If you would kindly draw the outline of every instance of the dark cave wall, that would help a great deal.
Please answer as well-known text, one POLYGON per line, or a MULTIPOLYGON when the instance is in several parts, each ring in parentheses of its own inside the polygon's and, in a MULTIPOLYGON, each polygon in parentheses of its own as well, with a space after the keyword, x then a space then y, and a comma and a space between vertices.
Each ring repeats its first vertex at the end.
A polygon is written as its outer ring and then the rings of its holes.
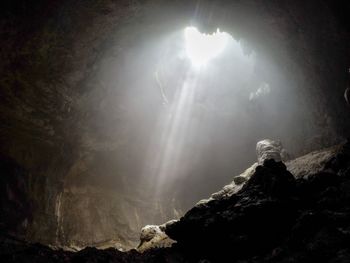
MULTIPOLYGON (((1 38, 0 81, 1 154, 11 159, 31 175, 24 179, 28 188, 24 204, 30 203, 31 218, 24 232, 27 239, 52 244, 84 246, 113 239, 122 246, 131 246, 136 242, 138 229, 145 224, 158 223, 181 215, 181 208, 187 208, 202 195, 215 190, 215 186, 202 186, 194 196, 189 196, 187 191, 170 194, 161 200, 152 200, 152 185, 145 186, 138 176, 141 172, 139 164, 146 150, 147 143, 140 136, 148 133, 156 119, 142 119, 136 109, 139 90, 131 91, 136 101, 129 106, 115 103, 129 97, 127 83, 119 83, 116 91, 114 81, 103 81, 104 70, 114 65, 111 61, 121 61, 120 68, 115 68, 116 74, 123 71, 122 64, 135 42, 149 41, 154 36, 186 26, 195 17, 196 24, 206 32, 218 27, 245 41, 261 56, 267 57, 276 65, 293 88, 291 93, 301 97, 300 102, 312 109, 305 119, 294 119, 298 131, 283 138, 290 150, 296 155, 332 144, 344 138, 349 132, 349 110, 343 98, 343 92, 349 80, 349 22, 345 10, 349 10, 349 4, 331 1, 218 1, 214 2, 164 1, 37 1, 33 3, 18 1, 2 1, 0 25, 1 38)), ((199 174, 210 169, 210 173, 221 172, 208 155, 207 160, 211 167, 202 167, 200 163, 192 170, 199 174)), ((216 178, 218 186, 230 180, 232 172, 221 171, 230 177, 216 178)), ((190 185, 196 186, 202 182, 199 178, 190 180, 190 185)), ((284 124, 286 131, 295 125, 284 124)), ((156 104, 152 110, 157 111, 160 106, 156 104)), ((180 181, 175 184, 179 188, 184 181, 180 181)))
MULTIPOLYGON (((130 21, 140 13, 141 3, 125 1, 101 1, 53 2, 41 1, 32 5, 24 1, 4 1, 1 9, 3 13, 1 24, 1 47, 1 153, 15 160, 16 165, 30 172, 31 177, 25 179, 30 190, 27 197, 31 206, 32 217, 24 231, 11 233, 31 240, 49 244, 84 246, 102 243, 111 239, 115 241, 116 245, 128 248, 137 244, 139 228, 148 223, 160 223, 174 217, 173 210, 144 193, 136 187, 132 179, 128 179, 127 173, 135 164, 125 164, 125 137, 112 142, 107 133, 113 133, 117 138, 123 131, 125 124, 121 122, 110 129, 100 125, 94 119, 100 110, 100 102, 107 93, 98 81, 93 82, 93 76, 97 70, 102 56, 120 39, 107 40, 112 36, 112 32, 123 33, 119 28, 124 25, 134 28, 130 21), (114 188, 106 191, 111 176, 117 177, 112 183, 114 188), (103 173, 105 184, 96 184, 102 178, 98 173, 103 173), (117 161, 103 158, 111 155, 116 156, 117 161), (106 170, 104 166, 111 167, 106 170)), ((129 45, 130 40, 121 39, 123 47, 129 45)), ((3 230, 7 232, 9 225, 4 225, 3 230)), ((19 210, 19 218, 23 211, 19 210)))
POLYGON ((349 81, 349 49, 347 44, 349 39, 349 20, 344 17, 344 10, 349 10, 349 4, 338 1, 290 1, 246 1, 242 2, 220 1, 198 12, 200 21, 204 21, 204 29, 218 26, 226 29, 234 35, 241 37, 253 47, 257 52, 273 59, 287 80, 293 83, 293 92, 299 95, 304 103, 311 105, 312 115, 311 122, 306 125, 306 129, 296 141, 308 138, 307 144, 295 150, 299 155, 301 151, 307 151, 317 148, 321 145, 333 144, 340 138, 349 134, 349 110, 344 100, 343 94, 346 86, 349 81))
POLYGON ((14 233, 18 235, 24 235, 28 224, 32 218, 32 209, 30 199, 28 195, 29 190, 27 185, 28 179, 28 173, 23 168, 19 166, 12 160, 1 155, 1 161, 0 170, 2 175, 0 179, 1 190, 0 223, 1 232, 6 228, 9 233, 14 233))

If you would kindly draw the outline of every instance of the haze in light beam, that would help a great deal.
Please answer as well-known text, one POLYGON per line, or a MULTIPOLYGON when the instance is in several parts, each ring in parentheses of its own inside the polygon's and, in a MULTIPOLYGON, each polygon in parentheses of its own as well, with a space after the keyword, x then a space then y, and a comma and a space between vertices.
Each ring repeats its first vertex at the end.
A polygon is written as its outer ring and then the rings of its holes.
POLYGON ((218 28, 217 31, 212 34, 203 34, 199 32, 197 28, 193 27, 186 27, 185 30, 186 52, 194 67, 199 67, 206 64, 210 60, 219 55, 225 48, 231 36, 224 32, 220 32, 218 28))

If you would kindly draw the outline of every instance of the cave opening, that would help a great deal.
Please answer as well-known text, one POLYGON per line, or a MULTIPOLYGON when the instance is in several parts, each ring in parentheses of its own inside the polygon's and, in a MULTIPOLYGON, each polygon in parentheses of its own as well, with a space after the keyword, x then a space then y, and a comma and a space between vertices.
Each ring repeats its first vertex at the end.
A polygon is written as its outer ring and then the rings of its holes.
MULTIPOLYGON (((349 28, 344 11, 350 6, 326 0, 303 3, 292 1, 206 1, 116 1, 112 0, 63 2, 41 0, 32 5, 23 0, 4 1, 0 21, 1 37, 0 152, 1 192, 0 230, 8 236, 27 242, 35 242, 69 250, 79 250, 89 246, 100 248, 114 247, 123 250, 135 249, 140 241, 140 230, 147 225, 161 225, 147 230, 161 231, 165 222, 183 217, 193 207, 200 210, 209 205, 204 201, 195 206, 202 199, 216 200, 217 192, 225 185, 220 195, 230 193, 233 179, 239 184, 253 173, 257 160, 256 143, 264 139, 272 139, 283 151, 288 169, 297 174, 305 172, 291 160, 308 153, 338 144, 347 138, 350 130, 346 88, 349 82, 349 28)), ((313 165, 315 160, 310 157, 297 164, 308 167, 307 161, 313 165)))
POLYGON ((220 54, 225 48, 228 42, 231 37, 230 35, 217 29, 217 31, 211 34, 203 34, 199 32, 197 28, 193 27, 186 27, 184 31, 185 31, 186 52, 191 61, 193 65, 199 67, 206 64, 210 59, 214 58, 220 54))

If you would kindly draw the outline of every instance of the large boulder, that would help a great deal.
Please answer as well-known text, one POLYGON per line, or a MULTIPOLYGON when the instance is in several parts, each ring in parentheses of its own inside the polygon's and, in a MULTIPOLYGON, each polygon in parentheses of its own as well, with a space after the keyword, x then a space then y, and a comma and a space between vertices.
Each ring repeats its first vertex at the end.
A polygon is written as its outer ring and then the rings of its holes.
POLYGON ((166 227, 176 222, 176 220, 172 220, 168 222, 159 226, 157 225, 148 225, 142 228, 141 230, 140 239, 140 243, 137 249, 140 252, 144 252, 144 251, 156 248, 160 248, 171 247, 171 245, 176 242, 175 241, 169 238, 167 234, 164 232, 166 227))

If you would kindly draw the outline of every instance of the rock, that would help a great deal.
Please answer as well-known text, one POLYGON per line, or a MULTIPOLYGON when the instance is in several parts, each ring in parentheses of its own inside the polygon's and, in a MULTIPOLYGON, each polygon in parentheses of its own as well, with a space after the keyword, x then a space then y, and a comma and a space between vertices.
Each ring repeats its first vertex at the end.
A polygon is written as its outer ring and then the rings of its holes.
POLYGON ((303 171, 303 176, 295 176, 289 171, 284 163, 269 159, 265 160, 262 165, 254 165, 243 174, 247 175, 247 181, 239 186, 232 183, 208 199, 197 204, 179 220, 173 220, 159 226, 152 225, 144 227, 141 232, 141 243, 139 249, 125 252, 110 248, 105 250, 86 248, 78 252, 55 250, 45 246, 7 239, 0 242, 0 262, 151 262, 241 262, 251 263, 262 262, 276 263, 295 262, 349 262, 350 258, 349 248, 350 238, 350 157, 349 143, 311 154, 290 162, 288 168, 294 171, 303 171), (296 169, 298 165, 306 165, 305 159, 314 162, 305 168, 296 169), (164 248, 164 242, 172 238, 171 247, 164 248))
POLYGON ((349 262, 348 251, 348 244, 350 240, 350 214, 349 210, 350 196, 350 179, 348 175, 350 160, 349 156, 350 152, 348 143, 340 146, 316 153, 321 158, 315 158, 315 152, 291 163, 293 167, 306 164, 304 160, 313 160, 314 164, 310 165, 304 170, 307 174, 296 179, 286 168, 284 164, 271 159, 265 160, 263 164, 256 167, 255 171, 248 181, 235 193, 229 196, 221 195, 201 203, 186 213, 184 217, 166 229, 166 233, 178 242, 176 246, 199 260, 205 258, 215 262, 223 262, 228 258, 233 262, 240 260, 239 262, 349 262), (323 166, 316 165, 322 159, 323 166))
POLYGON ((340 146, 336 146, 325 149, 314 151, 308 154, 292 160, 286 162, 287 169, 297 178, 307 178, 309 175, 318 173, 328 168, 326 166, 339 151, 340 146))
POLYGON ((232 260, 240 258, 272 248, 274 244, 282 239, 284 234, 290 227, 296 211, 293 201, 291 197, 295 188, 295 182, 294 178, 286 169, 283 163, 277 163, 273 160, 266 160, 263 166, 257 166, 255 172, 241 190, 231 196, 209 201, 196 206, 188 212, 177 222, 166 228, 166 233, 173 239, 179 242, 177 244, 185 249, 191 248, 194 253, 199 253, 210 258, 218 255, 225 257, 229 255, 232 260), (273 238, 266 239, 268 236, 273 238))
POLYGON ((148 225, 143 228, 142 227, 140 238, 141 242, 147 242, 151 240, 157 235, 158 235, 163 231, 161 231, 159 226, 153 225, 148 225))
POLYGON ((179 220, 174 220, 176 219, 172 220, 171 220, 159 226, 162 231, 165 231, 166 228, 172 225, 178 221, 179 220))
POLYGON ((265 160, 272 159, 278 162, 283 160, 284 162, 287 157, 287 154, 285 150, 284 150, 281 142, 268 139, 266 139, 258 142, 256 146, 257 157, 258 159, 258 164, 263 164, 265 160))
POLYGON ((211 200, 216 200, 224 198, 228 198, 239 191, 244 183, 248 180, 255 171, 255 170, 258 165, 259 164, 255 163, 252 166, 247 169, 241 174, 235 177, 234 176, 233 182, 225 186, 219 191, 215 193, 212 194, 209 199, 204 199, 198 202, 197 204, 204 204, 210 201, 211 200))
POLYGON ((255 163, 241 174, 238 176, 234 177, 233 181, 236 185, 240 185, 246 182, 251 176, 255 171, 255 170, 258 165, 259 164, 255 163))
POLYGON ((175 241, 169 238, 164 231, 167 226, 169 226, 174 223, 174 219, 160 226, 154 225, 148 225, 142 228, 140 238, 140 244, 137 249, 138 251, 143 252, 152 248, 169 247, 175 242, 175 241))
POLYGON ((246 182, 248 179, 244 178, 246 177, 241 176, 237 176, 233 178, 235 179, 233 180, 235 184, 240 185, 246 182))

